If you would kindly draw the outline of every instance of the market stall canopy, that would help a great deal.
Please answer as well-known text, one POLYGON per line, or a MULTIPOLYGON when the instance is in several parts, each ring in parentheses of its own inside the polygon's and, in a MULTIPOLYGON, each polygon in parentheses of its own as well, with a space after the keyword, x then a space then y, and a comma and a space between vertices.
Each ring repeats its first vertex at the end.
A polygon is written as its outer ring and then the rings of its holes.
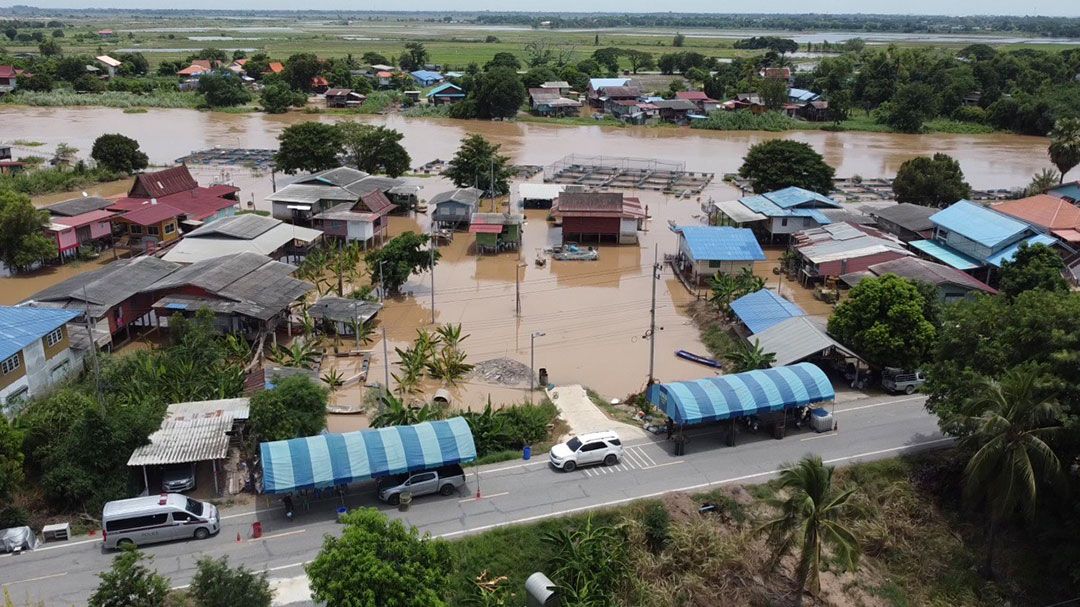
POLYGON ((678 424, 689 425, 748 416, 770 411, 776 411, 834 399, 835 394, 832 385, 822 370, 811 363, 800 363, 795 365, 707 378, 699 380, 652 385, 648 390, 649 401, 660 408, 678 424))
POLYGON ((476 450, 471 430, 463 417, 457 417, 445 420, 338 434, 332 433, 309 437, 261 443, 260 448, 263 473, 263 493, 286 493, 298 490, 344 485, 368 479, 458 463, 466 463, 476 459, 476 450))

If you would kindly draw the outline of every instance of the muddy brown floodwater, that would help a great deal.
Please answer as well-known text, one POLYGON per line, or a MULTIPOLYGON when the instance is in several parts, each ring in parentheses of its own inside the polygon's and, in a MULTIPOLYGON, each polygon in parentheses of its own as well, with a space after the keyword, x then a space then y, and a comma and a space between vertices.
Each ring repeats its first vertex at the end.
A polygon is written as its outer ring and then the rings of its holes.
MULTIPOLYGON (((701 213, 698 199, 677 199, 654 192, 635 192, 653 215, 639 246, 601 246, 599 261, 534 263, 541 249, 559 241, 558 230, 546 222, 546 211, 528 211, 521 252, 477 257, 470 233, 458 233, 453 242, 440 248, 442 258, 435 271, 435 322, 460 323, 469 337, 462 344, 472 363, 503 356, 529 364, 531 333, 544 332, 535 342, 535 368, 546 368, 553 384, 585 383, 608 397, 620 398, 643 387, 648 375, 650 282, 654 245, 662 255, 676 251, 676 237, 666 222, 697 223, 701 213), (515 311, 515 275, 520 276, 521 315, 515 311)), ((717 132, 670 128, 630 128, 439 120, 381 116, 362 119, 400 129, 414 165, 452 157, 463 134, 476 131, 499 143, 516 163, 547 165, 567 154, 633 156, 685 162, 688 171, 735 172, 748 146, 765 139, 787 137, 811 143, 842 176, 890 177, 904 160, 920 154, 945 151, 959 160, 970 183, 977 188, 1011 187, 1027 182, 1032 173, 1046 165, 1045 139, 1010 135, 910 135, 812 132, 774 133, 717 132)), ((8 106, 0 109, 5 138, 43 141, 50 148, 63 141, 87 153, 94 138, 105 132, 119 132, 138 139, 154 164, 168 164, 192 151, 214 147, 272 148, 286 125, 306 120, 334 121, 341 117, 292 114, 277 116, 152 109, 140 115, 104 108, 32 108, 8 106)), ((657 285, 656 377, 663 381, 700 378, 713 371, 674 357, 676 348, 706 353, 697 331, 681 309, 692 297, 667 269, 657 285)), ((408 281, 403 298, 388 301, 379 318, 387 329, 391 364, 395 359, 394 348, 408 345, 418 327, 431 326, 431 276, 425 272, 408 281)), ((269 209, 263 199, 272 189, 270 175, 249 169, 195 168, 200 182, 230 180, 240 187, 244 204, 269 209)), ((520 402, 526 396, 523 389, 467 382, 455 390, 456 406, 478 406, 490 395, 495 403, 520 402)), ((3 304, 18 301, 76 268, 62 268, 40 280, 0 279, 3 304)), ((784 284, 785 292, 813 314, 825 315, 830 310, 794 285, 784 284)), ((391 218, 391 233, 428 230, 428 216, 391 218)), ((409 178, 422 188, 423 199, 451 187, 443 177, 409 178)), ((382 382, 385 366, 381 343, 375 342, 368 380, 382 382)), ((703 194, 703 198, 730 199, 738 192, 716 181, 703 194)), ((773 283, 776 252, 770 251, 770 259, 754 269, 773 283)), ((109 196, 124 189, 112 183, 87 190, 109 196)), ((334 421, 341 428, 362 424, 361 418, 334 421)), ((358 398, 349 390, 341 398, 358 398)), ((277 187, 289 179, 278 176, 277 187)))

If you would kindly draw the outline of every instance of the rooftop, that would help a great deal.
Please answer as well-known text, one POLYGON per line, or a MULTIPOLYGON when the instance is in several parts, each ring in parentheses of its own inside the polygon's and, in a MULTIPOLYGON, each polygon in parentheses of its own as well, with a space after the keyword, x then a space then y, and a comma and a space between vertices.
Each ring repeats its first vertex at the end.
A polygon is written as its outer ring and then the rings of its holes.
POLYGON ((706 226, 683 226, 677 228, 681 238, 686 241, 690 254, 695 261, 751 261, 764 260, 765 256, 752 230, 745 228, 706 226))
POLYGON ((563 191, 553 204, 553 213, 557 216, 592 217, 644 218, 645 214, 640 205, 640 201, 636 198, 626 197, 620 192, 573 192, 563 191))
POLYGON ((463 204, 474 205, 479 201, 482 191, 475 188, 460 188, 453 190, 439 193, 435 195, 430 199, 429 204, 436 205, 451 201, 463 204))
POLYGON ((887 274, 893 274, 913 281, 931 284, 938 286, 947 285, 956 285, 993 294, 996 290, 981 282, 965 272, 940 264, 916 257, 905 257, 869 266, 868 270, 878 277, 887 274))
POLYGON ((64 201, 60 202, 44 207, 51 215, 58 216, 75 216, 98 210, 102 210, 110 206, 115 201, 99 197, 88 196, 64 201))
POLYGON ((443 80, 443 75, 437 72, 428 70, 417 70, 410 73, 411 76, 418 80, 426 81, 437 80, 443 80))
POLYGON ((629 78, 593 78, 589 80, 589 87, 595 91, 607 87, 619 87, 626 86, 633 81, 629 78))
POLYGON ((79 316, 79 311, 29 307, 0 306, 0 360, 5 360, 41 338, 79 316))
POLYGON ((151 203, 145 207, 130 211, 120 216, 120 219, 143 226, 148 226, 157 224, 172 218, 178 217, 184 215, 184 211, 169 205, 163 204, 155 204, 151 203))
POLYGON ((812 263, 817 264, 891 252, 901 256, 911 255, 900 242, 868 227, 844 222, 801 231, 795 234, 796 242, 794 246, 799 253, 812 263))
POLYGON ((427 93, 427 97, 431 97, 436 95, 459 96, 464 96, 463 90, 458 86, 452 83, 447 82, 437 86, 427 93))
POLYGON ((805 312, 797 305, 768 289, 762 289, 733 300, 730 305, 732 311, 749 330, 754 335, 774 325, 793 317, 804 316, 805 312))
POLYGON ((929 218, 937 212, 935 208, 909 203, 901 203, 872 211, 871 215, 892 223, 912 232, 921 232, 933 229, 933 223, 929 218))
POLYGON ((88 307, 93 318, 104 316, 105 311, 133 296, 145 288, 176 270, 180 265, 151 256, 141 256, 133 259, 123 259, 110 263, 99 269, 82 273, 36 293, 29 299, 35 302, 44 302, 44 307, 63 307, 80 311, 88 307))
POLYGON ((80 215, 53 217, 51 221, 56 224, 68 227, 79 227, 91 224, 91 223, 108 221, 117 214, 110 211, 102 210, 94 210, 80 215))
POLYGON ((1046 230, 1065 229, 1073 229, 1080 225, 1080 209, 1064 199, 1045 194, 994 204, 991 208, 996 211, 1046 230))
POLYGON ((294 240, 310 244, 323 234, 319 230, 288 224, 279 220, 252 214, 241 214, 212 221, 194 230, 167 251, 163 258, 167 261, 181 263, 192 263, 218 257, 248 253, 270 255, 294 240))
POLYGON ((961 200, 931 216, 933 224, 961 235, 979 244, 992 248, 1016 238, 1029 229, 1027 224, 978 204, 965 200, 961 200))
POLYGON ((379 303, 333 296, 323 296, 308 309, 308 313, 314 318, 326 319, 334 322, 351 323, 354 319, 364 323, 368 322, 383 308, 383 304, 379 303))
POLYGON ((1048 194, 1059 197, 1068 198, 1076 202, 1080 202, 1080 181, 1076 181, 1076 182, 1060 185, 1049 190, 1048 194))
POLYGON ((849 355, 858 357, 854 353, 830 337, 805 316, 796 316, 777 323, 753 335, 748 341, 757 341, 764 352, 771 352, 777 356, 773 366, 778 367, 797 363, 831 348, 835 348, 849 355))

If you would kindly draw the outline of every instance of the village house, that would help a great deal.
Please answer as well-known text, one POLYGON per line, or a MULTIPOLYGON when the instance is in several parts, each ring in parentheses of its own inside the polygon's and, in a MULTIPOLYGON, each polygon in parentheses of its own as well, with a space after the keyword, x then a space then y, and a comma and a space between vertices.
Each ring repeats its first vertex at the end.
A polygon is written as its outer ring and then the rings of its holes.
POLYGON ((450 82, 446 82, 430 90, 426 95, 429 104, 436 105, 453 104, 461 101, 465 99, 465 92, 458 86, 450 82))
POLYGON ((239 188, 224 184, 217 184, 209 186, 200 186, 185 165, 137 175, 127 196, 113 201, 108 210, 124 213, 144 208, 152 204, 167 205, 181 211, 186 225, 194 226, 223 217, 233 216, 237 211, 239 204, 238 196, 239 188))
POLYGON ((581 102, 563 97, 556 88, 529 88, 530 106, 534 114, 541 116, 573 116, 579 113, 581 106, 581 102))
POLYGON ((710 226, 680 226, 676 228, 678 235, 678 252, 674 266, 693 284, 704 284, 711 277, 718 273, 727 274, 736 274, 746 269, 752 269, 755 261, 765 260, 765 255, 751 230, 742 228, 710 226))
POLYGON ((0 175, 13 175, 25 169, 25 162, 12 160, 11 146, 4 146, 0 145, 0 175))
POLYGON ((111 29, 103 29, 96 32, 99 37, 103 39, 112 39, 117 37, 117 34, 111 29))
POLYGON ((106 209, 113 201, 95 197, 83 197, 49 205, 43 209, 49 212, 49 222, 45 228, 45 235, 56 241, 60 261, 76 256, 80 251, 91 252, 108 247, 112 240, 112 227, 111 220, 117 214, 106 209))
POLYGON ((640 89, 635 86, 632 78, 591 78, 586 94, 589 105, 595 108, 604 108, 608 100, 612 98, 612 93, 623 100, 632 99, 636 100, 641 94, 640 89))
POLYGON ((482 254, 486 252, 497 253, 506 250, 516 250, 520 248, 522 240, 522 229, 524 221, 524 215, 516 213, 473 213, 470 219, 469 232, 476 235, 476 250, 482 254))
POLYGON ((279 62, 269 62, 267 68, 264 72, 264 75, 275 74, 280 74, 284 73, 285 68, 283 63, 279 62))
POLYGON ((799 231, 833 223, 821 210, 842 208, 840 204, 825 196, 802 188, 792 186, 776 191, 744 197, 737 200, 713 203, 713 223, 738 227, 750 227, 762 238, 766 238, 770 242, 776 241, 777 237, 786 238, 799 231))
POLYGON ((198 59, 191 62, 190 65, 178 71, 177 75, 183 78, 196 78, 206 73, 209 73, 213 71, 214 67, 213 63, 209 60, 198 59))
POLYGON ((359 107, 366 100, 366 96, 347 88, 333 88, 326 91, 324 96, 327 108, 351 108, 359 107))
POLYGON ((1048 190, 1047 194, 1070 201, 1075 204, 1080 204, 1080 181, 1070 183, 1062 184, 1048 190))
POLYGON ((476 188, 461 188, 437 194, 430 199, 429 204, 435 208, 431 214, 432 221, 441 229, 462 229, 467 228, 472 216, 477 210, 482 191, 476 188))
POLYGON ((357 202, 340 204, 312 216, 312 225, 329 237, 346 242, 357 242, 362 244, 365 249, 381 241, 385 241, 389 222, 387 215, 397 207, 381 192, 376 190, 362 194, 357 202))
POLYGON ((333 334, 341 336, 351 336, 355 334, 354 325, 363 325, 371 323, 383 307, 383 303, 333 296, 322 297, 307 309, 307 313, 310 317, 327 325, 332 329, 333 334))
POLYGON ((567 81, 547 81, 542 83, 539 88, 551 91, 557 93, 558 96, 564 96, 569 93, 571 86, 567 81))
POLYGON ((622 192, 573 192, 563 191, 553 205, 551 214, 562 223, 562 243, 578 243, 586 241, 611 242, 622 244, 634 244, 638 242, 638 233, 645 218, 645 214, 639 199, 624 196, 622 192))
POLYGON ((669 100, 660 100, 652 102, 652 105, 658 109, 660 120, 676 124, 683 125, 688 124, 690 115, 699 111, 697 106, 691 101, 683 99, 673 99, 669 100))
POLYGON ((869 213, 881 229, 895 236, 905 243, 915 240, 929 239, 933 235, 934 226, 930 218, 938 209, 931 207, 909 203, 900 203, 895 205, 873 210, 869 213))
POLYGON ((237 255, 241 253, 254 253, 276 260, 288 260, 303 255, 313 246, 321 241, 323 234, 319 230, 287 224, 279 220, 254 214, 242 214, 223 218, 207 223, 187 234, 182 240, 171 247, 162 257, 166 261, 184 264, 190 264, 218 257, 237 255))
POLYGON ((95 60, 103 71, 105 76, 110 79, 116 77, 117 71, 122 64, 122 62, 107 55, 95 56, 95 60))
POLYGON ((1072 251, 1080 246, 1080 209, 1065 199, 1045 194, 993 204, 991 209, 1019 220, 1031 226, 1041 233, 1052 235, 1072 251))
MULTIPOLYGON (((643 124, 647 121, 648 117, 647 109, 641 101, 625 99, 621 100, 612 100, 610 99, 605 102, 604 111, 617 120, 633 124, 643 124)), ((654 113, 658 113, 658 110, 653 110, 654 113)))
POLYGON ((0 413, 9 418, 13 417, 25 402, 48 391, 51 387, 80 371, 85 350, 74 348, 68 324, 80 315, 79 311, 28 307, 0 306, 0 413))
POLYGON ((363 194, 376 191, 385 194, 391 202, 411 207, 416 195, 415 187, 405 185, 404 180, 372 175, 350 167, 337 167, 312 174, 301 178, 264 198, 272 204, 272 217, 296 224, 309 225, 313 216, 345 203, 356 204, 363 194))
POLYGON ((522 208, 550 209, 554 202, 562 192, 566 189, 565 185, 559 184, 535 183, 523 182, 518 185, 518 197, 522 208))
POLYGON ((426 87, 433 86, 444 81, 444 76, 438 72, 427 70, 417 70, 410 73, 410 75, 417 84, 422 87, 426 87))
POLYGON ((18 71, 13 66, 7 65, 0 65, 0 94, 13 92, 17 87, 17 81, 18 71))
POLYGON ((899 258, 894 260, 871 265, 865 270, 842 275, 839 279, 850 287, 858 285, 863 279, 891 274, 919 283, 929 284, 935 286, 941 300, 948 303, 957 301, 978 293, 997 294, 996 290, 962 271, 921 258, 912 256, 899 258))
POLYGON ((311 78, 310 83, 311 91, 317 94, 324 94, 329 88, 329 81, 323 76, 316 75, 311 78))
POLYGON ((763 78, 770 79, 781 80, 791 86, 793 79, 793 74, 791 68, 786 66, 784 67, 766 67, 760 70, 759 75, 763 78))
POLYGON ((184 215, 183 211, 174 207, 151 200, 147 205, 115 216, 112 221, 114 231, 119 238, 117 243, 119 247, 150 254, 180 238, 179 223, 184 215))
POLYGON ((394 73, 391 71, 379 71, 374 74, 374 83, 376 88, 381 89, 393 88, 394 73))
POLYGON ((770 289, 762 289, 740 297, 732 301, 729 306, 733 314, 740 322, 740 334, 745 335, 752 335, 766 330, 773 326, 789 319, 806 315, 804 310, 796 304, 786 299, 770 289))
POLYGON ((677 91, 674 99, 688 101, 694 104, 699 112, 703 114, 707 114, 720 108, 721 102, 710 98, 704 91, 677 91))
POLYGON ((973 202, 962 200, 930 216, 935 228, 932 239, 912 241, 909 245, 924 255, 957 269, 968 272, 984 271, 984 282, 990 282, 995 269, 1013 258, 1022 243, 1053 245, 1057 242, 1053 237, 1038 232, 1028 224, 973 202))
POLYGON ((842 222, 801 231, 793 235, 792 248, 797 257, 797 266, 799 270, 799 280, 805 285, 850 273, 866 270, 870 265, 912 255, 899 240, 870 227, 842 222))

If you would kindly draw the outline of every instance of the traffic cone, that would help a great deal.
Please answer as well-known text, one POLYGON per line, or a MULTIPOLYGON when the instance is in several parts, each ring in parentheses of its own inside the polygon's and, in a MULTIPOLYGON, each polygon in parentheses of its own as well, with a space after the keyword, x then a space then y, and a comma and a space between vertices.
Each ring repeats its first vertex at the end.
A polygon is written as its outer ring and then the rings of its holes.
POLYGON ((238 532, 237 531, 236 542, 238 543, 242 542, 241 534, 238 532))
POLYGON ((481 491, 479 485, 478 485, 475 497, 476 501, 477 500, 481 499, 481 491))

